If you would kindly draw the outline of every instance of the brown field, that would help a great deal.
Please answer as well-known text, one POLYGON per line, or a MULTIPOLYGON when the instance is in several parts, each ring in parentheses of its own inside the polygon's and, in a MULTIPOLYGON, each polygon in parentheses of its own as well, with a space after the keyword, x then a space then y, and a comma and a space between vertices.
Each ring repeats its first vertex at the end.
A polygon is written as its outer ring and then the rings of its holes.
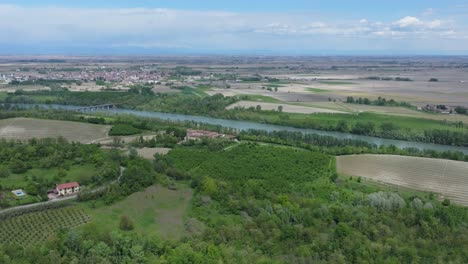
POLYGON ((383 183, 430 192, 437 193, 444 197, 448 198, 453 202, 461 205, 468 206, 468 162, 446 160, 414 157, 387 155, 352 155, 337 157, 337 167, 340 174, 355 176, 359 176, 371 180, 383 183))
POLYGON ((257 105, 261 105, 262 110, 278 110, 278 107, 281 106, 283 107, 283 112, 292 113, 301 113, 305 114, 320 113, 346 113, 346 112, 328 109, 322 108, 304 106, 285 104, 272 103, 258 102, 245 101, 241 101, 231 105, 226 108, 228 109, 232 109, 236 107, 247 108, 252 107, 256 107, 257 105))
POLYGON ((35 138, 44 138, 57 137, 61 136, 70 141, 85 143, 91 143, 99 139, 107 137, 110 129, 110 126, 99 125, 75 122, 65 121, 46 120, 25 118, 14 118, 10 119, 0 120, 0 138, 19 140, 25 140, 35 138))
POLYGON ((156 153, 165 155, 166 154, 172 149, 168 148, 140 148, 142 149, 137 149, 138 155, 144 158, 145 159, 153 160, 156 153))

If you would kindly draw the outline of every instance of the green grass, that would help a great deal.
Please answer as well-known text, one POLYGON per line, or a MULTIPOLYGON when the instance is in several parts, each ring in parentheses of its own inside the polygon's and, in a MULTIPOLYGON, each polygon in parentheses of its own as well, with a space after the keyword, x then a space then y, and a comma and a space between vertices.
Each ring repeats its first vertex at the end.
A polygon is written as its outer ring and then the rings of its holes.
MULTIPOLYGON (((11 190, 21 188, 25 188, 28 184, 27 178, 30 182, 34 176, 38 178, 44 179, 52 181, 54 177, 58 174, 58 168, 47 169, 33 168, 22 174, 10 174, 10 176, 6 178, 0 178, 0 184, 4 189, 11 190)), ((61 182, 78 181, 78 182, 83 181, 89 179, 96 174, 97 169, 92 165, 76 165, 71 167, 67 174, 64 178, 60 179, 61 182)))
POLYGON ((56 96, 42 95, 37 95, 33 96, 33 99, 38 103, 46 103, 51 102, 57 99, 57 97, 56 96))
POLYGON ((319 83, 330 85, 351 85, 356 84, 352 82, 336 81, 322 81, 319 83))
POLYGON ((196 88, 196 89, 198 92, 202 92, 205 93, 203 92, 211 91, 212 89, 212 87, 207 85, 198 85, 196 88))
POLYGON ((250 101, 260 102, 275 103, 279 103, 283 102, 279 100, 272 97, 260 95, 247 95, 243 94, 245 95, 240 95, 241 97, 245 97, 247 98, 243 100, 250 101))
POLYGON ((203 85, 203 88, 194 88, 186 86, 181 89, 182 93, 182 94, 189 95, 194 95, 200 97, 205 97, 209 95, 204 92, 210 89, 203 85))
POLYGON ((8 95, 8 93, 4 92, 0 92, 0 101, 4 101, 7 97, 8 95))
POLYGON ((306 90, 311 92, 318 93, 329 92, 329 90, 317 88, 306 88, 306 90))
POLYGON ((151 186, 144 191, 135 193, 116 203, 110 206, 104 206, 94 209, 86 206, 86 210, 92 217, 93 223, 99 227, 99 230, 108 230, 110 231, 118 229, 121 216, 126 215, 133 220, 135 228, 132 232, 143 235, 156 235, 171 240, 177 240, 183 237, 185 233, 184 224, 184 220, 190 207, 190 203, 192 196, 192 190, 185 185, 179 184, 177 190, 170 190, 164 187, 158 186, 151 186))

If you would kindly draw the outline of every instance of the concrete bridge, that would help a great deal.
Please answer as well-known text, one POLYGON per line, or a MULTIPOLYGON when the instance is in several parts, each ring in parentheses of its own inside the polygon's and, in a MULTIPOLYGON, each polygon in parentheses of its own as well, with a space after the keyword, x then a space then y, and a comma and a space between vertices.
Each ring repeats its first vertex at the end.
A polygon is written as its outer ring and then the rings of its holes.
POLYGON ((93 106, 83 107, 76 109, 76 111, 83 112, 92 112, 104 110, 108 110, 116 108, 117 107, 113 104, 102 104, 104 105, 99 105, 93 106))

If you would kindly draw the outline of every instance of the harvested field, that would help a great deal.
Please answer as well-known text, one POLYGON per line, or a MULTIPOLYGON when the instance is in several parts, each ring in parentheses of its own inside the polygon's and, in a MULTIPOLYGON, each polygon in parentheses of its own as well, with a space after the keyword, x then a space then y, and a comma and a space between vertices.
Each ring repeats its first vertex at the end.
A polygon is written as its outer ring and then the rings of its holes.
POLYGON ((26 140, 34 138, 44 138, 57 137, 61 136, 70 141, 85 143, 90 143, 102 138, 107 137, 110 126, 91 124, 76 122, 64 121, 46 120, 26 118, 15 118, 11 119, 0 120, 0 138, 18 140, 26 140))
POLYGON ((401 156, 389 155, 352 155, 337 157, 337 168, 339 173, 347 175, 358 176, 368 179, 380 182, 424 191, 437 193, 449 199, 453 202, 461 205, 468 206, 468 162, 454 161, 448 160, 401 156))
POLYGON ((172 149, 168 148, 140 148, 142 149, 137 149, 138 155, 144 158, 145 159, 153 160, 156 153, 165 155, 166 154, 172 149))
POLYGON ((255 107, 259 104, 263 110, 278 110, 278 107, 281 106, 283 107, 283 112, 292 113, 300 113, 304 114, 319 113, 346 113, 346 112, 328 109, 312 107, 303 106, 286 104, 271 103, 257 102, 245 101, 241 101, 227 107, 227 109, 232 109, 236 107, 245 107, 243 108, 255 107))

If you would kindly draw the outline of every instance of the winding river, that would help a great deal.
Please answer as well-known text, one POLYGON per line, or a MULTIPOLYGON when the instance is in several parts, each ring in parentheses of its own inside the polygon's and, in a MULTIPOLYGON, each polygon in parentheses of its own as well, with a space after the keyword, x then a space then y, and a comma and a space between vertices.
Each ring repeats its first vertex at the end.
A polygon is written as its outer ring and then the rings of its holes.
MULTIPOLYGON (((142 111, 123 109, 111 109, 103 111, 103 112, 115 114, 122 114, 133 115, 142 117, 155 118, 174 121, 192 121, 200 123, 204 123, 214 125, 218 125, 239 130, 246 130, 250 129, 263 130, 270 132, 275 131, 279 131, 300 132, 304 134, 314 134, 330 136, 341 139, 348 139, 365 141, 379 146, 384 145, 393 145, 399 148, 415 148, 420 150, 449 151, 459 151, 468 155, 468 147, 451 146, 417 142, 379 138, 375 137, 328 131, 274 125, 258 123, 246 121, 240 121, 217 118, 169 113, 142 111)), ((31 108, 36 107, 69 110, 73 111, 82 108, 82 106, 62 105, 31 104, 14 104, 17 106, 27 108, 31 108)))

